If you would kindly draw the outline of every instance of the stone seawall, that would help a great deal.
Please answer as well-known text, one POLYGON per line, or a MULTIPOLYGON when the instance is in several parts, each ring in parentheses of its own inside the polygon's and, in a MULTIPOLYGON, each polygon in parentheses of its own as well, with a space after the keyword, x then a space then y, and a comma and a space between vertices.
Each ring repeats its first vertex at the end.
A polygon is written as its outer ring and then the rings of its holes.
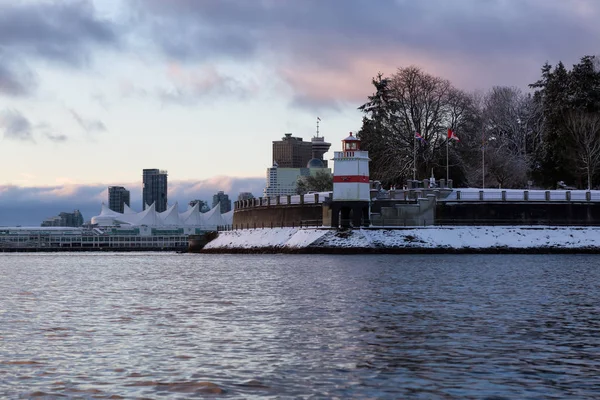
POLYGON ((322 225, 323 217, 323 209, 322 204, 292 204, 288 205, 273 205, 240 209, 234 211, 233 227, 239 229, 264 228, 287 227, 296 227, 301 224, 306 225, 318 226, 322 225))

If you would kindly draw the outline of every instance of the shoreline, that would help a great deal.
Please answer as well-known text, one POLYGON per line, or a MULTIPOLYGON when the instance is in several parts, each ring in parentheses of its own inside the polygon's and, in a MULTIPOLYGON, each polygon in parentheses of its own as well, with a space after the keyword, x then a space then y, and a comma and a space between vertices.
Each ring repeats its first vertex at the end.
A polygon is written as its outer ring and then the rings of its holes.
POLYGON ((197 252, 208 254, 398 254, 600 254, 600 227, 480 226, 431 226, 399 229, 375 228, 364 228, 342 231, 325 228, 268 228, 220 232, 218 237, 208 243, 197 252))
POLYGON ((469 254, 582 254, 600 254, 600 247, 574 248, 547 247, 531 248, 500 248, 496 247, 484 248, 343 248, 328 248, 322 247, 293 249, 277 247, 257 247, 259 248, 215 249, 204 249, 198 252, 201 254, 312 254, 335 255, 351 255, 402 254, 406 255, 427 254, 446 254, 450 255, 469 254))

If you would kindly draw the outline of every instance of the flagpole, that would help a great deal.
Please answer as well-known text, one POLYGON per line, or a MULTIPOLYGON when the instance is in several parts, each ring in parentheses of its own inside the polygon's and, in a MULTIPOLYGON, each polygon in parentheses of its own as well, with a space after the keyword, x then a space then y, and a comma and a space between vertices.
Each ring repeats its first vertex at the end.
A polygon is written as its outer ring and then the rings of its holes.
POLYGON ((482 178, 482 189, 486 188, 485 187, 485 137, 482 135, 482 178))
POLYGON ((416 133, 413 133, 413 174, 413 181, 417 180, 416 179, 416 133))
POLYGON ((449 150, 448 152, 449 146, 449 140, 450 140, 447 136, 447 147, 446 151, 447 161, 447 172, 446 181, 448 185, 449 177, 449 150))

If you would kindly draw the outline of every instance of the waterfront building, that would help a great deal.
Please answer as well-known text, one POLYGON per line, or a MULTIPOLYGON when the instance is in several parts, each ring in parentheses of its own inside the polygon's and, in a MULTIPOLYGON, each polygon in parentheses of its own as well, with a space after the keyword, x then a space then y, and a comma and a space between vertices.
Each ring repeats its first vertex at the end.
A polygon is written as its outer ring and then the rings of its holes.
POLYGON ((103 204, 99 215, 92 217, 91 222, 92 226, 105 229, 119 227, 124 228, 129 228, 136 227, 141 228, 146 227, 153 230, 175 230, 186 229, 183 233, 188 233, 189 229, 216 230, 218 226, 230 225, 231 223, 233 212, 221 214, 219 205, 205 213, 200 212, 199 203, 195 203, 194 206, 182 213, 179 212, 177 202, 166 210, 162 212, 158 212, 154 204, 139 213, 127 208, 125 213, 119 213, 111 210, 104 204, 103 204))
POLYGON ((118 212, 123 213, 125 209, 125 205, 130 206, 130 192, 126 188, 119 186, 112 186, 108 188, 108 200, 109 208, 114 211, 118 212))
POLYGON ((224 191, 219 191, 217 194, 213 195, 213 199, 212 206, 214 209, 218 204, 220 208, 220 212, 223 214, 228 212, 232 210, 232 203, 228 195, 223 192, 224 191))
POLYGON ((142 207, 143 210, 155 203, 156 212, 164 212, 167 208, 167 191, 168 193, 167 171, 156 169, 143 169, 143 184, 142 207))
POLYGON ((312 157, 312 143, 303 141, 303 139, 299 137, 293 137, 291 133, 286 133, 280 141, 272 141, 272 153, 273 163, 277 163, 280 168, 304 168, 308 162, 312 157))

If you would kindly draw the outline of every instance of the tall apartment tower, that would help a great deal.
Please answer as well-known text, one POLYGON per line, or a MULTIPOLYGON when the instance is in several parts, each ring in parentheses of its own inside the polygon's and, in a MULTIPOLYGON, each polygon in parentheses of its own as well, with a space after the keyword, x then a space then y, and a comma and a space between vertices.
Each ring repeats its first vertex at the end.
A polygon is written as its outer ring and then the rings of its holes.
POLYGON ((304 142, 302 138, 298 137, 293 137, 291 133, 286 133, 281 141, 273 141, 272 153, 273 159, 273 163, 277 163, 280 168, 305 168, 312 157, 313 153, 313 146, 311 142, 304 142))
POLYGON ((119 186, 112 186, 108 188, 108 200, 109 208, 114 211, 121 213, 125 212, 124 211, 124 205, 130 206, 130 192, 126 188, 119 186))
POLYGON ((168 187, 167 182, 167 171, 156 169, 143 169, 143 190, 142 203, 143 201, 142 209, 145 210, 147 206, 149 206, 155 203, 155 208, 157 212, 164 212, 167 208, 167 191, 168 187))
POLYGON ((220 205, 220 210, 221 214, 231 211, 232 203, 228 195, 223 192, 224 191, 219 191, 217 194, 213 195, 213 201, 212 206, 213 208, 218 205, 220 205))

